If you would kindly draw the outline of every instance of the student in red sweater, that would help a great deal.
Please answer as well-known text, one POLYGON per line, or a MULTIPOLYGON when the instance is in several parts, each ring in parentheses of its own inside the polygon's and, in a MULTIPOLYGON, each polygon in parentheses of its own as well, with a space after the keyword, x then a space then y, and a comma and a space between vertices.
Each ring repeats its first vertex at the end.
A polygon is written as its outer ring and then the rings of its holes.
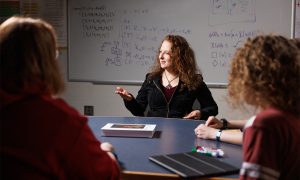
POLYGON ((240 173, 240 179, 300 179, 300 105, 300 53, 295 44, 285 37, 278 35, 261 35, 247 40, 245 44, 237 50, 232 60, 229 75, 228 93, 232 103, 237 106, 242 106, 246 104, 252 105, 257 108, 257 114, 248 120, 244 126, 243 145, 243 162, 240 173))
MULTIPOLYGON (((243 134, 242 130, 247 122, 247 120, 231 120, 227 121, 226 119, 218 119, 214 116, 210 116, 206 122, 204 123, 206 124, 200 124, 194 131, 196 136, 200 138, 209 139, 215 139, 220 141, 227 142, 235 144, 242 144, 243 134)), ((295 38, 293 39, 289 39, 290 41, 291 42, 295 44, 300 51, 300 40, 299 38, 295 38)), ((295 82, 296 84, 299 88, 299 80, 295 82)), ((291 54, 295 54, 295 49, 291 48, 293 53, 291 54)), ((300 74, 294 78, 299 78, 300 74)), ((283 51, 285 51, 284 48, 283 51)), ((288 45, 291 46, 293 45, 288 45)))
POLYGON ((1 179, 95 179, 120 179, 120 173, 119 167, 107 144, 102 144, 102 150, 100 147, 100 143, 95 137, 87 124, 87 118, 83 116, 63 100, 55 96, 63 91, 64 84, 63 79, 59 71, 57 56, 57 47, 56 36, 53 27, 43 20, 23 17, 11 17, 0 25, 0 124, 0 145, 1 179))
POLYGON ((236 107, 242 107, 246 104, 254 106, 257 110, 257 114, 248 120, 231 121, 226 125, 214 117, 210 117, 207 124, 198 126, 195 130, 197 137, 212 139, 214 133, 209 132, 216 132, 215 128, 227 127, 234 128, 243 128, 243 134, 239 133, 226 133, 224 139, 219 139, 230 143, 234 139, 238 139, 238 143, 243 145, 243 163, 240 172, 240 179, 246 180, 263 179, 300 179, 300 100, 300 61, 299 40, 291 40, 279 35, 260 35, 251 39, 249 38, 241 48, 238 48, 232 60, 229 75, 228 93, 232 103, 236 107))

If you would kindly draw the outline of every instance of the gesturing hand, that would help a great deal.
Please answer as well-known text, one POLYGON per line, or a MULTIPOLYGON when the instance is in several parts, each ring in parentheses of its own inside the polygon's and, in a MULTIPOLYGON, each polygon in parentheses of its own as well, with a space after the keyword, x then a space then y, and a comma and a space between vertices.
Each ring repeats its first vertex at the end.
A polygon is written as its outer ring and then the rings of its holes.
POLYGON ((129 101, 133 99, 132 95, 127 92, 126 90, 121 87, 116 87, 116 89, 115 94, 119 94, 124 100, 129 101))

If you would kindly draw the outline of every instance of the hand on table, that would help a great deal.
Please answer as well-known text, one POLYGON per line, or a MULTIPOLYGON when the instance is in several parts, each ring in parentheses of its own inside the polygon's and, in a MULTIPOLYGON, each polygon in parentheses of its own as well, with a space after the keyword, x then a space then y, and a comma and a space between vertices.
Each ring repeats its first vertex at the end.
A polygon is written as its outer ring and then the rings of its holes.
POLYGON ((182 118, 186 119, 200 119, 201 117, 201 112, 199 110, 195 110, 193 111, 187 115, 182 118))
POLYGON ((196 136, 199 138, 208 139, 215 139, 215 135, 218 130, 218 129, 213 128, 209 127, 204 124, 200 124, 194 131, 196 136))
POLYGON ((210 116, 207 120, 205 124, 205 126, 211 127, 212 128, 221 129, 223 127, 223 123, 218 119, 214 117, 216 116, 210 116))
POLYGON ((114 149, 113 147, 110 143, 106 142, 102 142, 100 146, 103 151, 107 152, 110 157, 114 160, 116 161, 116 158, 114 154, 113 155, 114 149))

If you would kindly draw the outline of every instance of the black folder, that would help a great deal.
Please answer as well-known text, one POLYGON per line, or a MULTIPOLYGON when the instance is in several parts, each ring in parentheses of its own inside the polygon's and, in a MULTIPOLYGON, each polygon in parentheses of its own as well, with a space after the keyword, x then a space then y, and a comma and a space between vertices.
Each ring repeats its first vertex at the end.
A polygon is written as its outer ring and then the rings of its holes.
POLYGON ((184 178, 204 177, 213 176, 217 176, 231 174, 239 172, 239 168, 231 165, 220 160, 218 158, 206 156, 202 154, 195 152, 189 152, 185 153, 182 153, 162 155, 152 156, 149 157, 150 160, 177 174, 184 178))

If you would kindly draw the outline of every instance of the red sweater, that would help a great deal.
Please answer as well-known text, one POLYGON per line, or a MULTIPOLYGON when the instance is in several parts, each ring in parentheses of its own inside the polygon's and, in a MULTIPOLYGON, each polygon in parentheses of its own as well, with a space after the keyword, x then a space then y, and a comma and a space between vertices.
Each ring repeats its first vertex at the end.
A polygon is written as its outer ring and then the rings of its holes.
POLYGON ((85 179, 119 179, 120 175, 120 171, 116 163, 105 152, 100 149, 100 143, 95 137, 87 124, 87 118, 81 115, 74 109, 68 105, 61 99, 54 99, 47 93, 42 93, 41 89, 35 87, 25 92, 21 95, 10 95, 0 90, 0 134, 1 132, 0 147, 1 174, 0 179, 85 179))
POLYGON ((243 144, 243 163, 240 174, 241 174, 241 179, 249 180, 258 179, 295 179, 299 180, 300 178, 300 126, 300 121, 299 116, 295 116, 281 110, 274 108, 269 108, 259 113, 255 118, 250 119, 245 126, 243 144))

